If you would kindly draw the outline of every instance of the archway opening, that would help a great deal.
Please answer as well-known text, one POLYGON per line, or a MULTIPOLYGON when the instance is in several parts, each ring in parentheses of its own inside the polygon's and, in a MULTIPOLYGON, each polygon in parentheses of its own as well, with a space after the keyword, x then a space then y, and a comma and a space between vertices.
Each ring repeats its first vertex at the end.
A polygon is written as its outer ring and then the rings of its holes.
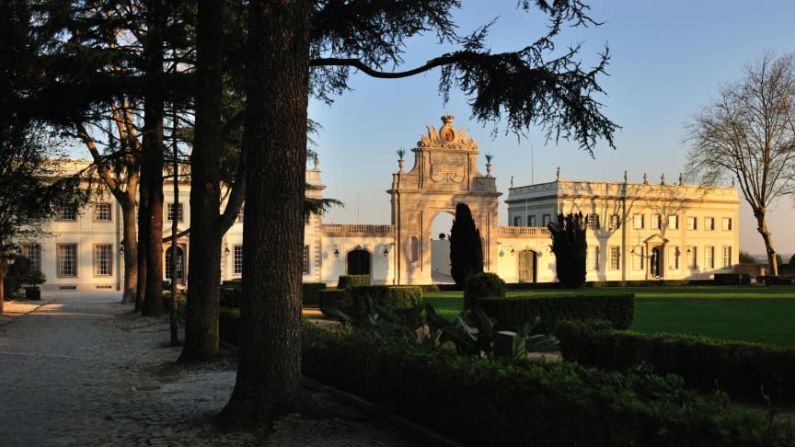
POLYGON ((350 275, 371 275, 371 254, 367 250, 361 249, 355 249, 347 253, 347 273, 350 275))
POLYGON ((431 247, 431 275, 433 283, 444 284, 449 284, 454 282, 450 272, 450 251, 449 238, 454 216, 451 212, 441 212, 434 217, 431 223, 431 233, 429 242, 431 247))

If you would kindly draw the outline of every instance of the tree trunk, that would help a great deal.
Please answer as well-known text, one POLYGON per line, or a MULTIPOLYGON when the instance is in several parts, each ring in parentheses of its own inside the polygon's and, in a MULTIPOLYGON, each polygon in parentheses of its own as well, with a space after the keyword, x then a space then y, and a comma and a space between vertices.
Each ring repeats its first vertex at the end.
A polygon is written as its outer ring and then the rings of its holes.
POLYGON ((222 146, 221 117, 223 26, 223 2, 212 0, 201 0, 198 5, 197 48, 197 84, 195 134, 193 150, 191 156, 191 184, 196 186, 191 189, 190 199, 191 211, 190 263, 192 272, 188 279, 188 300, 186 310, 186 325, 185 342, 179 361, 207 360, 218 354, 219 340, 218 327, 221 248, 223 233, 219 227, 220 187, 219 169, 222 146))
POLYGON ((237 379, 232 396, 221 418, 245 424, 272 417, 295 408, 300 390, 301 364, 301 285, 303 233, 303 209, 305 178, 309 59, 309 20, 312 2, 308 0, 254 0, 250 3, 248 37, 249 57, 246 78, 247 101, 243 145, 246 174, 246 212, 244 218, 244 240, 240 346, 237 379))
POLYGON ((137 264, 138 275, 136 285, 136 292, 135 311, 143 311, 143 305, 146 300, 147 266, 147 247, 150 236, 149 223, 150 208, 149 193, 149 174, 147 170, 141 169, 139 192, 138 221, 137 264))
MULTIPOLYGON (((2 314, 4 310, 5 291, 4 286, 4 282, 5 276, 8 270, 8 266, 6 260, 0 258, 0 314, 2 314)), ((6 256, 2 253, 0 253, 0 257, 6 256)))
POLYGON ((123 304, 136 302, 137 284, 138 272, 136 218, 136 210, 134 205, 122 205, 123 232, 124 264, 124 288, 122 302, 123 304))
POLYGON ((163 42, 165 11, 161 0, 150 1, 147 17, 148 28, 144 50, 147 67, 147 82, 144 100, 144 118, 142 172, 146 172, 148 179, 147 185, 148 191, 148 238, 145 243, 147 271, 146 277, 145 298, 143 303, 142 314, 146 316, 160 316, 163 312, 162 296, 163 262, 162 244, 163 234, 163 172, 164 162, 163 158, 164 142, 164 97, 160 83, 162 76, 164 55, 163 42))
POLYGON ((755 209, 754 212, 758 225, 757 229, 763 239, 765 245, 769 268, 769 274, 773 276, 779 276, 777 258, 775 249, 773 247, 772 235, 768 229, 766 222, 766 214, 765 210, 755 209))

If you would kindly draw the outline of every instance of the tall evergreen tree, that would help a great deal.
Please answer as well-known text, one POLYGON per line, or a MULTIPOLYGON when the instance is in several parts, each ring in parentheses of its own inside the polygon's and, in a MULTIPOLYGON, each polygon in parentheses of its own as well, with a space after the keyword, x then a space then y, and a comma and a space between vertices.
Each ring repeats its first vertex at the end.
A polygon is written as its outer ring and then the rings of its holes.
POLYGON ((469 208, 465 203, 457 203, 455 217, 450 234, 450 250, 451 274, 457 286, 463 288, 468 278, 474 274, 483 272, 483 251, 480 233, 476 226, 469 208))
POLYGON ((582 287, 586 278, 586 262, 587 248, 585 220, 582 213, 574 214, 565 215, 559 214, 556 222, 550 222, 548 226, 552 240, 552 250, 556 257, 556 273, 559 281, 565 288, 574 289, 582 287))

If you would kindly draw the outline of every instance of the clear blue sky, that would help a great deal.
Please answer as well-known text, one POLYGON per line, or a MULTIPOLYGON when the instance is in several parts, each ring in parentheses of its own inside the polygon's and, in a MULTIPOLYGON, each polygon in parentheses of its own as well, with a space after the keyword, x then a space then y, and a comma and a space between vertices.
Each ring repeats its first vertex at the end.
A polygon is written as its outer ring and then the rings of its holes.
MULTIPOLYGON (((744 66, 758 59, 767 49, 778 53, 795 51, 793 27, 795 1, 673 0, 661 2, 614 0, 592 2, 592 17, 605 23, 598 27, 567 29, 555 40, 559 49, 582 42, 582 60, 590 65, 606 43, 611 50, 610 76, 599 80, 608 95, 601 97, 606 115, 623 127, 616 135, 616 151, 603 145, 595 150, 595 160, 571 142, 546 143, 537 129, 520 141, 513 135, 492 136, 493 125, 483 126, 471 119, 465 96, 455 92, 446 106, 437 92, 439 70, 404 80, 377 80, 356 72, 349 83, 353 90, 339 96, 331 106, 314 100, 310 106, 310 116, 324 127, 316 137, 326 195, 346 202, 345 208, 332 209, 324 221, 339 223, 389 223, 389 198, 385 192, 397 167, 395 151, 400 148, 412 149, 427 124, 438 126, 443 112, 455 114, 457 127, 468 128, 479 144, 481 154, 493 153, 498 189, 506 194, 511 175, 518 185, 531 183, 531 146, 534 157, 533 181, 551 181, 558 165, 564 179, 619 181, 628 169, 631 181, 639 181, 645 171, 653 181, 664 175, 674 181, 684 166, 687 149, 685 126, 694 113, 714 99, 721 85, 741 78, 744 66)), ((546 19, 539 12, 516 10, 516 0, 490 1, 466 0, 456 16, 461 32, 468 32, 494 18, 498 18, 488 41, 494 51, 515 50, 538 38, 545 31, 546 19)), ((788 231, 788 222, 795 218, 792 199, 783 199, 771 211, 771 227, 778 252, 795 253, 795 232, 788 231)), ((404 68, 412 67, 447 50, 430 37, 410 40, 404 68)), ((749 209, 743 206, 740 221, 741 249, 753 253, 764 252, 749 209)), ((500 224, 507 224, 504 204, 500 210, 500 224)), ((414 162, 409 154, 408 167, 414 162)))

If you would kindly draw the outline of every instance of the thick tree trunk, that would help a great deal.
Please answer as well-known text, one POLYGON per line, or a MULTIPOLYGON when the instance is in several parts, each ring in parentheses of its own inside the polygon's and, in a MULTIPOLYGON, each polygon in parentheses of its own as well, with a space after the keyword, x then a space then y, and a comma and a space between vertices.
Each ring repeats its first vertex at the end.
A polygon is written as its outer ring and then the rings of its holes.
POLYGON ((147 266, 147 247, 150 236, 149 223, 150 205, 148 181, 149 183, 149 173, 143 168, 140 175, 139 194, 138 221, 137 264, 138 275, 136 285, 136 292, 135 311, 142 311, 143 305, 146 300, 147 266))
POLYGON ((136 210, 134 206, 122 206, 123 232, 124 264, 124 285, 122 303, 134 303, 136 299, 138 271, 136 219, 136 210))
POLYGON ((163 158, 164 144, 164 97, 160 83, 162 76, 164 54, 163 39, 165 11, 161 0, 150 1, 147 17, 148 29, 144 51, 147 62, 147 83, 144 101, 144 119, 142 169, 148 176, 147 184, 149 205, 148 220, 148 238, 145 243, 147 268, 145 294, 142 311, 144 316, 160 316, 163 312, 162 296, 163 262, 162 242, 163 236, 163 172, 164 162, 163 158))
POLYGON ((778 262, 775 249, 773 247, 772 235, 768 229, 766 222, 766 215, 765 210, 754 210, 755 217, 756 217, 758 226, 757 229, 763 239, 765 245, 769 268, 770 269, 769 274, 773 276, 778 276, 778 262))
POLYGON ((295 408, 300 390, 301 364, 301 269, 303 237, 303 203, 304 199, 308 92, 309 24, 312 3, 308 0, 254 0, 250 3, 248 44, 246 128, 243 141, 246 175, 246 212, 244 218, 244 240, 240 346, 237 379, 232 396, 221 418, 244 423, 271 418, 275 415, 295 408))
POLYGON ((219 171, 222 145, 221 116, 223 25, 223 2, 212 0, 201 0, 198 7, 197 46, 197 74, 196 117, 194 147, 191 156, 191 184, 197 186, 191 189, 190 201, 191 209, 191 234, 189 251, 191 274, 188 279, 188 300, 186 310, 186 325, 185 342, 179 361, 208 360, 218 353, 219 340, 218 327, 221 247, 223 232, 219 227, 220 185, 219 171))

